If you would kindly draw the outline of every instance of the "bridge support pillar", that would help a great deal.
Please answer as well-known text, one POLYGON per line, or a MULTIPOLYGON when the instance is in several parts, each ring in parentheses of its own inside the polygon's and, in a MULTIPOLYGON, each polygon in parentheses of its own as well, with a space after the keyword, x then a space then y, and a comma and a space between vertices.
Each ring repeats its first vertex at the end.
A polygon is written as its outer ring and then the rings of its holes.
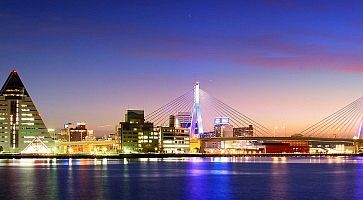
POLYGON ((191 129, 191 134, 198 134, 198 137, 202 132, 203 134, 203 129, 201 112, 200 103, 200 86, 198 81, 194 86, 194 103, 192 116, 191 129))

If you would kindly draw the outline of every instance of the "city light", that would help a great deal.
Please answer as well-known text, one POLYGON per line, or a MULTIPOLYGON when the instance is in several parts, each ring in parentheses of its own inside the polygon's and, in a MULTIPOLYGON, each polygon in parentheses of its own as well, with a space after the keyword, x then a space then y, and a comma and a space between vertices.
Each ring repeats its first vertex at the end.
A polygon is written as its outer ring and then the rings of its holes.
POLYGON ((46 1, 2 0, 0 6, 0 94, 0 200, 39 199, 166 200, 240 199, 277 200, 333 199, 352 200, 363 199, 363 112, 362 84, 363 80, 363 0, 311 0, 173 1, 46 1))

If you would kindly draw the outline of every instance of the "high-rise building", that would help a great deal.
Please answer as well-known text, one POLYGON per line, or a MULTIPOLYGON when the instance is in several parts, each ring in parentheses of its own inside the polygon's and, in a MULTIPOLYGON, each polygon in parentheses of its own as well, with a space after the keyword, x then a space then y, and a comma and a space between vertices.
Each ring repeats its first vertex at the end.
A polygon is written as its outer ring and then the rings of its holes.
POLYGON ((52 138, 47 129, 27 90, 21 80, 16 70, 13 70, 8 77, 0 92, 0 151, 16 153, 50 153, 54 145, 52 138))
POLYGON ((144 117, 144 110, 127 110, 125 117, 125 122, 120 122, 118 129, 118 131, 121 141, 121 147, 123 153, 154 152, 159 152, 159 133, 153 130, 153 123, 145 122, 144 117))

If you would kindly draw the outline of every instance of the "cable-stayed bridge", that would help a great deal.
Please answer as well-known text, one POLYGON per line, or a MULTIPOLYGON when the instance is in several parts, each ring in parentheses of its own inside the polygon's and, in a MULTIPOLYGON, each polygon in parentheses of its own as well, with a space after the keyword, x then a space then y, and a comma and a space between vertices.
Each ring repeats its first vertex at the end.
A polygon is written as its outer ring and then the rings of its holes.
POLYGON ((363 115, 362 109, 363 103, 363 97, 361 97, 334 113, 315 124, 302 131, 300 134, 307 137, 311 137, 334 138, 346 138, 351 139, 353 138, 360 139, 361 135, 363 115))
POLYGON ((256 121, 245 115, 228 105, 199 88, 199 82, 194 87, 194 89, 187 92, 156 110, 145 116, 145 120, 153 123, 157 126, 167 126, 170 115, 176 115, 181 112, 191 114, 191 126, 190 124, 191 133, 197 134, 201 134, 204 132, 213 131, 214 125, 214 121, 216 117, 227 117, 229 122, 234 127, 247 127, 251 125, 253 126, 255 135, 261 137, 270 135, 270 130, 256 121))
MULTIPOLYGON (((244 139, 279 140, 311 140, 334 141, 352 141, 361 140, 361 133, 363 118, 362 105, 363 107, 363 97, 358 99, 315 124, 307 128, 301 132, 290 137, 275 137, 272 131, 260 123, 221 101, 200 88, 200 84, 196 83, 193 89, 178 97, 145 116, 145 121, 153 122, 155 126, 168 126, 169 119, 170 115, 178 115, 178 113, 190 113, 191 119, 190 132, 197 136, 207 132, 213 131, 215 118, 221 117, 228 118, 229 124, 236 128, 253 126, 253 136, 244 137, 244 139)), ((236 139, 234 136, 228 139, 236 139)))

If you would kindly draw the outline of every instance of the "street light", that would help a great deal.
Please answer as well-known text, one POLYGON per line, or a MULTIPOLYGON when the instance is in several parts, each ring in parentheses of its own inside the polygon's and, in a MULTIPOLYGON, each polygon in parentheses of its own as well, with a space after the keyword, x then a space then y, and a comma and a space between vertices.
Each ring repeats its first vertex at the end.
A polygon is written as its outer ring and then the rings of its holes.
POLYGON ((284 124, 283 127, 282 127, 284 131, 284 135, 286 138, 286 126, 284 124))
POLYGON ((278 127, 276 125, 274 128, 274 135, 272 136, 276 137, 276 131, 278 127))
POLYGON ((353 153, 358 153, 359 149, 359 142, 356 141, 360 138, 358 136, 354 136, 353 138, 353 142, 355 149, 354 147, 355 152, 353 153))

